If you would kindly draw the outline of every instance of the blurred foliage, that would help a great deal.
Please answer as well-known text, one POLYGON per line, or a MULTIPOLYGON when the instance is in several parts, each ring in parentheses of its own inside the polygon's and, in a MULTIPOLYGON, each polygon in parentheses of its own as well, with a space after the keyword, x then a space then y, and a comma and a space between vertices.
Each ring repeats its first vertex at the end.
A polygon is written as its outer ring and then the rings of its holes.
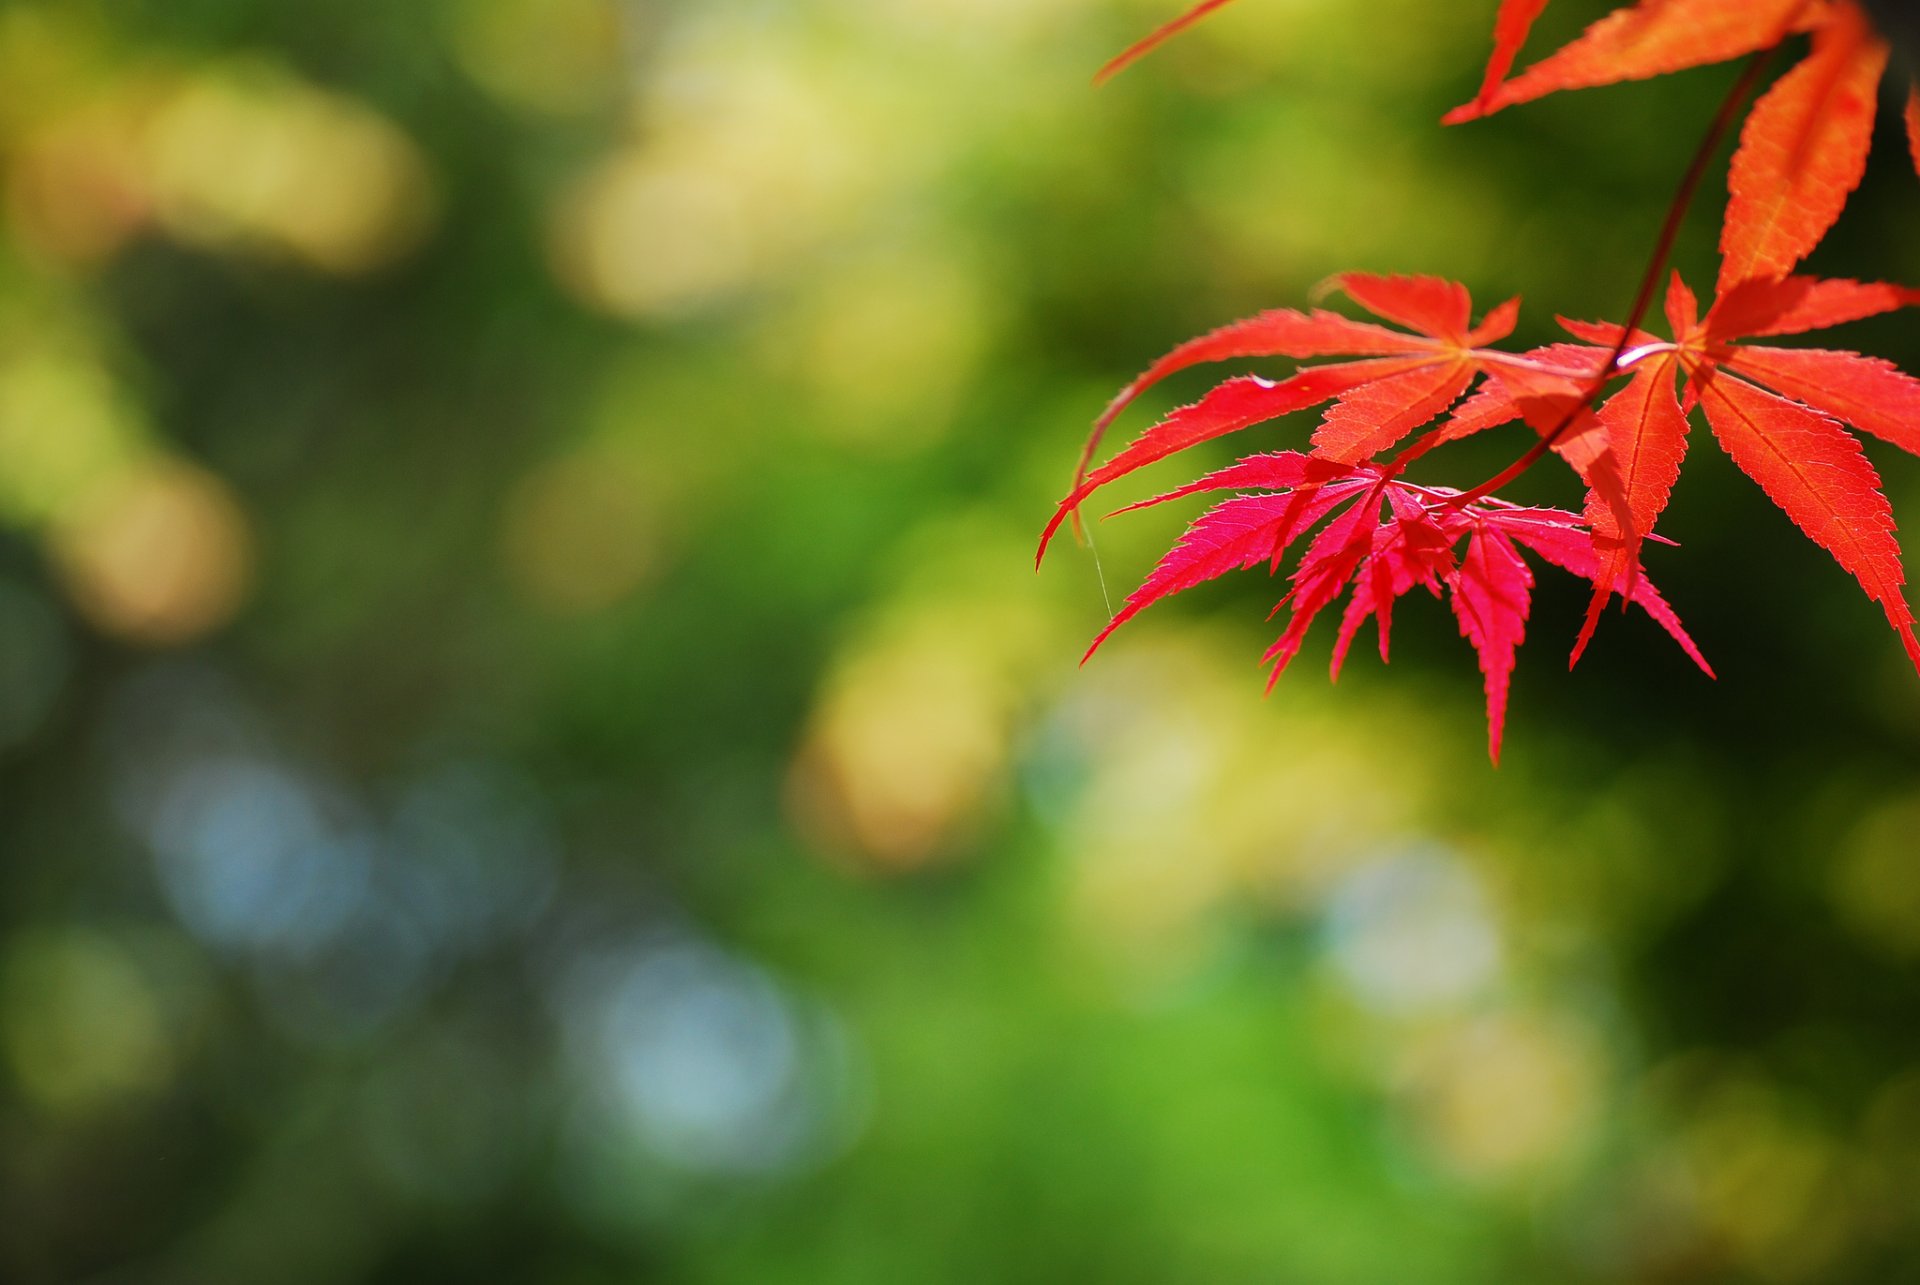
MULTIPOLYGON (((1566 315, 1617 314, 1725 69, 1550 101, 1459 132, 1432 123, 1474 85, 1493 4, 1247 0, 1098 93, 1088 73, 1175 6, 1158 0, 14 0, 0 25, 0 1280, 39 1283, 1235 1281, 1888 1281, 1920 1252, 1920 691, 1874 610, 1700 440, 1654 571, 1722 672, 1708 685, 1643 620, 1610 620, 1577 674, 1557 664, 1583 603, 1571 584, 1546 590, 1518 679, 1507 769, 1487 769, 1472 661, 1441 612, 1409 607, 1395 666, 1355 665, 1335 692, 1304 671, 1259 699, 1260 580, 1157 611, 1082 671, 1079 650, 1185 514, 1134 514, 1032 575, 1031 543, 1105 394, 1171 342, 1350 269, 1431 271, 1530 299, 1525 341, 1566 315)), ((1888 161, 1816 265, 1828 273, 1920 280, 1911 174, 1888 161)), ((1518 448, 1510 436, 1433 459, 1468 484, 1518 448)), ((1865 350, 1920 364, 1910 318, 1847 336, 1865 350)), ((1881 455, 1898 511, 1920 515, 1920 470, 1881 455)), ((1712 270, 1710 211, 1682 243, 1690 276, 1712 270)))

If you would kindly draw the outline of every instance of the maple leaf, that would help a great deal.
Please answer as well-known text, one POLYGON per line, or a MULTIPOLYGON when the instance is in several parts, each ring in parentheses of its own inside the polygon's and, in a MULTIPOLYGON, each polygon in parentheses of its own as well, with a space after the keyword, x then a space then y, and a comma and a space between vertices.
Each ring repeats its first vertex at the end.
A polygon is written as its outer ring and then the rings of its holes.
POLYGON ((1547 0, 1502 0, 1495 22, 1495 45, 1470 115, 1465 108, 1455 110, 1460 120, 1470 119, 1498 109, 1501 88, 1526 41, 1532 27, 1546 7, 1547 0))
MULTIPOLYGON (((1544 4, 1541 0, 1504 0, 1496 24, 1495 51, 1478 96, 1444 118, 1449 124, 1469 120, 1555 92, 1649 77, 1768 50, 1796 31, 1812 31, 1811 51, 1760 98, 1747 118, 1729 174, 1730 199, 1722 231, 1720 293, 1746 280, 1776 278, 1791 272, 1829 232, 1864 174, 1875 120, 1877 88, 1889 61, 1889 48, 1855 0, 1644 0, 1602 18, 1572 43, 1510 79, 1504 78, 1544 4)), ((1909 96, 1906 115, 1916 166, 1920 169, 1920 97, 1909 96)))
POLYGON ((1496 22, 1495 50, 1478 97, 1442 117, 1445 124, 1461 123, 1556 92, 1646 78, 1724 61, 1772 47, 1793 31, 1817 23, 1826 15, 1822 3, 1805 0, 1641 0, 1601 18, 1571 43, 1510 79, 1504 79, 1546 3, 1504 0, 1496 22))
MULTIPOLYGON (((1637 345, 1619 363, 1630 380, 1599 412, 1627 494, 1626 521, 1619 522, 1611 508, 1588 507, 1598 561, 1594 600, 1574 654, 1584 647, 1611 592, 1628 593, 1638 566, 1639 548, 1666 506, 1685 451, 1689 412, 1697 403, 1725 451, 1808 536, 1830 552, 1883 610, 1918 669, 1920 661, 1893 516, 1877 475, 1847 425, 1920 455, 1920 382, 1885 361, 1853 352, 1768 346, 1744 342, 1828 327, 1920 302, 1920 292, 1883 284, 1795 277, 1742 284, 1720 297, 1703 318, 1692 293, 1676 272, 1666 302, 1672 342, 1637 333, 1628 338, 1637 345), (1685 378, 1684 397, 1676 391, 1676 375, 1685 378)), ((1620 328, 1564 320, 1562 324, 1604 358, 1620 343, 1620 328)), ((1501 407, 1475 406, 1475 424, 1498 418, 1501 407)))
POLYGON ((1517 299, 1498 305, 1473 327, 1471 299, 1464 286, 1432 277, 1347 273, 1329 283, 1374 315, 1409 328, 1400 330, 1326 311, 1271 310, 1231 324, 1173 349, 1121 391, 1094 424, 1068 495, 1060 502, 1040 541, 1040 557, 1063 522, 1101 487, 1148 464, 1205 441, 1332 401, 1313 439, 1318 456, 1340 463, 1355 463, 1387 449, 1449 409, 1490 361, 1512 360, 1484 348, 1511 333, 1518 316, 1517 299), (1198 364, 1235 358, 1277 356, 1304 359, 1339 354, 1362 359, 1303 368, 1281 382, 1250 376, 1227 380, 1197 402, 1173 411, 1099 468, 1088 468, 1107 428, 1137 397, 1166 377, 1198 364))
MULTIPOLYGON (((1615 363, 1615 348, 1621 344, 1620 329, 1561 319, 1561 324, 1591 345, 1555 344, 1524 354, 1540 370, 1567 372, 1561 377, 1581 388, 1582 405, 1591 389, 1623 373, 1631 374, 1629 388, 1607 401, 1585 426, 1556 440, 1555 448, 1589 484, 1586 512, 1601 567, 1595 576, 1595 602, 1603 606, 1612 591, 1638 574, 1639 550, 1667 501, 1684 453, 1684 418, 1670 392, 1677 358, 1650 334, 1635 330, 1625 341, 1635 345, 1623 366, 1615 363)), ((1453 441, 1523 417, 1540 423, 1538 412, 1530 416, 1511 379, 1489 382, 1457 409, 1437 435, 1453 441)), ((1570 661, 1577 664, 1596 622, 1597 608, 1575 645, 1570 661)))
MULTIPOLYGON (((1265 654, 1272 686, 1297 655, 1315 620, 1352 588, 1333 648, 1331 673, 1337 679, 1357 635, 1369 618, 1377 621, 1381 659, 1388 658, 1393 603, 1418 587, 1449 600, 1462 634, 1474 648, 1484 677, 1490 758, 1497 764, 1501 750, 1511 677, 1530 611, 1533 578, 1519 549, 1590 581, 1601 568, 1580 515, 1553 509, 1521 508, 1496 500, 1464 502, 1461 492, 1412 485, 1369 463, 1343 464, 1295 451, 1250 457, 1180 489, 1129 507, 1140 509, 1201 492, 1248 490, 1214 506, 1197 518, 1089 647, 1087 657, 1147 606, 1197 585, 1265 562, 1276 573, 1289 550, 1318 526, 1289 579, 1286 627, 1265 654)), ((1628 592, 1711 677, 1712 671, 1664 599, 1643 577, 1628 592)))

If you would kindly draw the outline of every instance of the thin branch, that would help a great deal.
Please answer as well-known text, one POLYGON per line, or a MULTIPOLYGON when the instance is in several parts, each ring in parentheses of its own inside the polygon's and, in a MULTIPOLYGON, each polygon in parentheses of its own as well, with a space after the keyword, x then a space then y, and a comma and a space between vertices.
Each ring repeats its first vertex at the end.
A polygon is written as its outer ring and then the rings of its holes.
POLYGON ((1462 494, 1456 504, 1465 504, 1485 497, 1511 483, 1539 461, 1600 398, 1619 371, 1621 361, 1650 310, 1686 216, 1716 153, 1733 127, 1746 100, 1759 83, 1780 43, 1755 53, 1724 98, 1689 165, 1671 203, 1622 332, 1598 375, 1583 397, 1565 416, 1521 457, 1496 476, 1462 494))

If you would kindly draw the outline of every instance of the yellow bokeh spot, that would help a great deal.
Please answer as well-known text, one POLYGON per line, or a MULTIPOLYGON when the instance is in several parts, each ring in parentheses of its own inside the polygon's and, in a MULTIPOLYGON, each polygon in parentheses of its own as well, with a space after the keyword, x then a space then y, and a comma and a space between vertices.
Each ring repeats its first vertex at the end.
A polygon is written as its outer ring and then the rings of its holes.
POLYGON ((587 304, 619 316, 668 319, 722 301, 797 263, 861 212, 873 193, 899 180, 873 146, 874 112, 858 100, 838 69, 816 65, 750 24, 719 20, 693 25, 663 58, 642 113, 644 141, 609 157, 561 196, 554 210, 550 239, 551 258, 562 282, 587 304))
POLYGON ((1886 1083, 1877 1091, 1863 1121, 1863 1138, 1870 1149, 1903 1166, 1912 1166, 1920 1157, 1920 1068, 1909 1068, 1886 1083))
POLYGON ((844 664, 822 698, 789 779, 789 807, 802 830, 821 848, 879 869, 913 869, 949 855, 992 797, 1007 754, 1009 694, 998 674, 964 633, 954 637, 933 620, 907 634, 860 653, 844 664))
POLYGON ((23 251, 50 262, 88 266, 110 257, 145 221, 149 212, 146 177, 135 115, 119 102, 105 102, 56 119, 33 131, 18 147, 6 193, 7 224, 23 251))
POLYGON ((217 248, 270 248, 323 270, 350 275, 382 267, 413 247, 429 225, 432 209, 431 186, 418 150, 393 124, 359 103, 314 89, 265 66, 197 77, 160 109, 148 127, 149 162, 157 215, 170 232, 184 240, 217 248))
POLYGON ((1767 1084, 1748 1077, 1727 1077, 1685 1105, 1682 1142, 1699 1218, 1749 1268, 1768 1280, 1818 1281, 1846 1246, 1853 1232, 1847 1215, 1853 1200, 1839 1167, 1840 1153, 1835 1143, 1767 1084))
POLYGON ((1914 842, 1920 831, 1920 798, 1909 798, 1876 811, 1858 827, 1831 867, 1830 891, 1838 910, 1858 935, 1891 954, 1904 957, 1920 956, 1920 846, 1914 842))
POLYGON ((11 134, 64 109, 94 88, 109 57, 102 15, 93 5, 9 5, 0 7, 0 79, 9 89, 0 99, 0 132, 11 134))
POLYGON ((974 373, 990 324, 978 275, 946 256, 895 252, 842 266, 764 336, 777 368, 786 368, 819 399, 822 422, 835 437, 865 446, 902 450, 923 446, 946 430, 974 373))
POLYGON ((599 451, 583 451, 544 464, 519 483, 510 497, 502 536, 504 561, 514 584, 534 602, 562 613, 583 613, 606 609, 627 597, 647 579, 659 559, 657 521, 644 480, 627 462, 599 451))
POLYGON ((555 225, 554 254, 559 275, 588 303, 613 314, 636 316, 672 315, 744 286, 758 271, 749 196, 724 176, 693 166, 681 169, 658 165, 638 154, 619 155, 578 185, 560 205, 555 225))
POLYGON ((1432 718, 1430 712, 1379 705, 1356 717, 1351 693, 1328 693, 1296 680, 1282 698, 1263 704, 1246 634, 1196 630, 1162 622, 1140 622, 1130 637, 1112 644, 1072 682, 1073 701, 1055 717, 1067 728, 1087 771, 1062 834, 1072 861, 1071 912, 1089 941, 1139 969, 1179 968, 1219 919, 1212 913, 1235 898, 1251 898, 1279 912, 1309 912, 1357 864, 1416 829, 1436 790, 1434 768, 1404 748, 1421 740, 1407 731, 1432 718))
POLYGON ((60 517, 51 530, 52 551, 70 594, 83 613, 103 630, 139 643, 168 644, 189 641, 225 624, 237 610, 248 588, 252 559, 250 534, 244 515, 225 485, 212 475, 180 464, 155 462, 99 488, 60 517))
POLYGON ((157 1088, 170 1076, 174 1057, 158 997, 133 958, 109 939, 89 932, 56 933, 40 930, 15 939, 0 967, 0 1035, 12 1073, 29 1098, 54 1110, 82 1111, 157 1088))
POLYGON ((617 81, 627 43, 620 10, 612 0, 464 0, 453 13, 452 37, 455 54, 463 70, 485 89, 514 106, 557 115, 588 111, 604 101, 617 81))
POLYGON ((1563 1020, 1529 1014, 1495 1014, 1441 1029, 1414 1050, 1407 1083, 1414 1117, 1424 1139, 1444 1166, 1470 1181, 1498 1184, 1535 1180, 1564 1169, 1596 1123, 1603 1082, 1593 1038, 1563 1020))
POLYGON ((1073 869, 1067 909, 1077 933, 1129 970, 1147 972, 1191 959, 1197 946, 1196 928, 1233 887, 1232 863, 1208 813, 1214 784, 1230 775, 1249 728, 1241 707, 1259 708, 1204 646, 1149 638, 1131 650, 1102 657, 1103 668, 1082 673, 1079 707, 1068 713, 1088 757, 1089 774, 1068 834, 1073 869))
POLYGON ((83 356, 57 350, 28 350, 0 367, 0 515, 19 523, 41 523, 67 510, 79 498, 133 465, 148 450, 145 431, 131 406, 99 364, 83 356))

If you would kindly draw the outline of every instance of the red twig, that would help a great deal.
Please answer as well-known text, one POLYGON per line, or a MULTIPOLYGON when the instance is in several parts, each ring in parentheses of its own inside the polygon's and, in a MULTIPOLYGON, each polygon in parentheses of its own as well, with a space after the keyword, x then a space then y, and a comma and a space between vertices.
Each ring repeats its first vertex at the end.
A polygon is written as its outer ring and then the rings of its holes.
POLYGON ((1496 476, 1460 495, 1454 503, 1463 505, 1485 497, 1511 483, 1539 461, 1599 399, 1617 372, 1619 362, 1650 310, 1684 220, 1716 152, 1730 132, 1745 101, 1761 79, 1780 42, 1753 55, 1724 98, 1689 165, 1670 204, 1658 238, 1619 339, 1592 385, 1563 418, 1522 456, 1496 476))

